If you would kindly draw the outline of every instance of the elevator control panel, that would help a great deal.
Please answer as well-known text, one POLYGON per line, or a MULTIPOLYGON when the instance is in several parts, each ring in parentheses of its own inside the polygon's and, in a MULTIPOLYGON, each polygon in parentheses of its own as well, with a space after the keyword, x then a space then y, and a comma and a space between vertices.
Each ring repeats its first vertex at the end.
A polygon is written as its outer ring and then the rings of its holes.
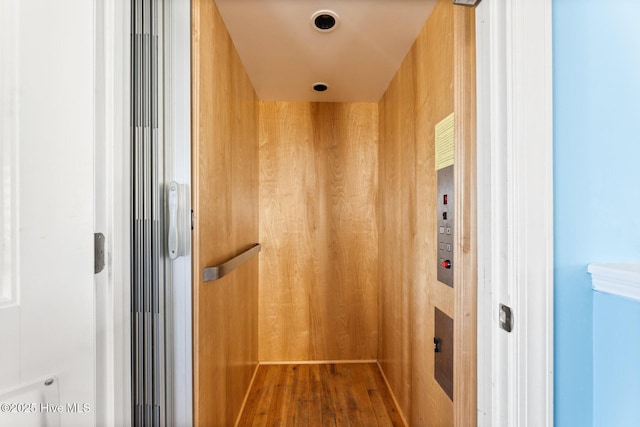
POLYGON ((438 235, 437 279, 441 282, 451 287, 454 287, 453 274, 455 264, 453 251, 454 239, 454 199, 453 195, 454 185, 454 166, 452 165, 438 170, 437 182, 438 188, 438 235))

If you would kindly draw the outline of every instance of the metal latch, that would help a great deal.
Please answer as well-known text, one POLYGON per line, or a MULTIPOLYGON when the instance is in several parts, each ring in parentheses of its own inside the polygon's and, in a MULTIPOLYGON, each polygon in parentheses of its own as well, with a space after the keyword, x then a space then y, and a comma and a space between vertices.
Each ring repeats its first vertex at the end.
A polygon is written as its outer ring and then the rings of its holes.
POLYGON ((442 345, 442 341, 440 338, 436 337, 434 339, 434 352, 437 353, 441 352, 442 345))
POLYGON ((511 332, 513 328, 513 314, 511 308, 505 305, 501 304, 499 306, 499 319, 500 327, 507 332, 511 332))
POLYGON ((105 236, 101 233, 94 233, 94 274, 98 274, 104 269, 105 263, 105 236))

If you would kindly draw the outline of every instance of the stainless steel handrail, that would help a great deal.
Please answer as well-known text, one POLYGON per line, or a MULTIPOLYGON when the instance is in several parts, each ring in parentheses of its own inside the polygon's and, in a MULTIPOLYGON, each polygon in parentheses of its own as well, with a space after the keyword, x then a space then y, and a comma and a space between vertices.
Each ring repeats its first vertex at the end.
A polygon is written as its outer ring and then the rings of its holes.
POLYGON ((205 282, 217 280, 223 277, 247 261, 259 252, 261 251, 261 245, 258 243, 247 250, 226 262, 218 266, 205 268, 203 278, 205 282))

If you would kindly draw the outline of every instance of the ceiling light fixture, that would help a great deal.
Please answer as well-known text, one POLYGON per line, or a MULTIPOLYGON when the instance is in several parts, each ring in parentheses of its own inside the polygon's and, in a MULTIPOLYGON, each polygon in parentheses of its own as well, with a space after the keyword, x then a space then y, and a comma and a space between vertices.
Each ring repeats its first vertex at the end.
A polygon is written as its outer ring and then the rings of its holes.
POLYGON ((328 86, 326 83, 320 82, 316 82, 318 83, 314 83, 312 87, 314 91, 319 92, 324 92, 328 90, 328 86))
POLYGON ((329 32, 334 30, 337 28, 338 20, 338 15, 334 12, 330 10, 319 10, 312 15, 311 19, 311 23, 314 29, 321 32, 329 32))

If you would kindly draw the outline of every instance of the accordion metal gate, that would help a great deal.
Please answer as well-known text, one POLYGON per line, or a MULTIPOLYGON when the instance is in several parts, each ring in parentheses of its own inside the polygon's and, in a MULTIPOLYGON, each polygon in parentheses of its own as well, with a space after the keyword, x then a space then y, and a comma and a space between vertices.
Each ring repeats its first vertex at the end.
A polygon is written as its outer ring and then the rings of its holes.
POLYGON ((132 133, 131 137, 132 215, 131 337, 132 361, 132 422, 134 426, 164 426, 166 413, 164 331, 164 302, 163 205, 163 149, 160 130, 161 126, 161 54, 160 37, 161 9, 160 0, 131 0, 131 67, 132 133))

